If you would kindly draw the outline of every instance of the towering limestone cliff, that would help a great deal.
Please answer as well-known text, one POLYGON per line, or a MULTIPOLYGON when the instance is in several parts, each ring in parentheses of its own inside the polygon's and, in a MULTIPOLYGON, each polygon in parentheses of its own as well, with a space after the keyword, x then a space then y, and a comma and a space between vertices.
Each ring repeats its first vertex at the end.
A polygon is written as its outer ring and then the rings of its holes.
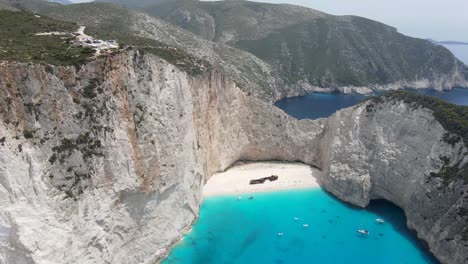
POLYGON ((193 77, 153 55, 142 56, 135 52, 130 52, 99 60, 79 67, 60 67, 11 63, 0 66, 0 120, 1 141, 0 150, 0 197, 3 202, 0 208, 0 260, 6 263, 106 263, 149 263, 164 255, 164 251, 197 216, 202 185, 209 176, 241 159, 276 159, 295 160, 305 156, 312 162, 318 162, 318 153, 308 149, 300 150, 302 141, 318 142, 319 124, 309 121, 297 122, 272 106, 244 93, 231 81, 214 71, 193 77), (282 142, 291 142, 286 149, 282 142), (301 135, 295 131, 309 131, 301 135), (256 115, 251 114, 255 108, 256 115))
POLYGON ((385 98, 340 111, 328 120, 295 120, 270 104, 250 95, 214 69, 193 77, 153 55, 128 51, 77 67, 14 63, 5 63, 0 66, 0 201, 0 261, 6 263, 151 263, 161 257, 198 215, 203 183, 215 172, 223 170, 238 160, 270 160, 301 161, 321 168, 325 174, 320 180, 328 190, 344 200, 363 207, 372 199, 384 198, 402 207, 408 218, 408 224, 429 246, 432 252, 444 263, 462 263, 466 260, 468 191, 467 182, 463 178, 445 179, 440 172, 452 167, 463 167, 467 162, 466 147, 463 141, 441 125, 431 110, 399 99, 385 98))

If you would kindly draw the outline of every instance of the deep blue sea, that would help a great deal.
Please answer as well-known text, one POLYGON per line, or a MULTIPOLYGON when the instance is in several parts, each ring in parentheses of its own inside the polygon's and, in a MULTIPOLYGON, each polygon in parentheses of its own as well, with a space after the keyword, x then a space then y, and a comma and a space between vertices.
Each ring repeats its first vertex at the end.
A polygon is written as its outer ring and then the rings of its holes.
POLYGON ((437 263, 406 228, 404 214, 399 208, 383 201, 375 201, 366 210, 353 207, 339 201, 320 189, 254 194, 252 201, 246 197, 238 202, 236 195, 206 198, 202 205, 199 218, 192 229, 162 263, 167 264, 181 263, 186 264, 285 264, 318 263, 401 264, 437 263), (362 235, 357 232, 358 228, 369 230, 369 235, 362 235), (376 223, 376 217, 385 220, 384 224, 376 223))
MULTIPOLYGON (((306 119, 304 118, 314 119, 328 117, 337 111, 357 104, 369 97, 364 95, 352 94, 324 93, 311 93, 304 96, 295 97, 282 99, 276 102, 275 105, 293 117, 300 119, 306 119)), ((458 88, 454 88, 453 90, 445 92, 440 92, 433 90, 409 90, 419 93, 434 96, 455 104, 462 105, 468 105, 468 89, 458 88)))

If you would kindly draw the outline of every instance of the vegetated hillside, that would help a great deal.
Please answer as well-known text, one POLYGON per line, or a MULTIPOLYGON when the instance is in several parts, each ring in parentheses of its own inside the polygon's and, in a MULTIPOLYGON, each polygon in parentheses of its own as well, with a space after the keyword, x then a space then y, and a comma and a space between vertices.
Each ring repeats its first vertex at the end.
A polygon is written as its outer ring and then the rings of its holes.
POLYGON ((411 38, 398 33, 395 28, 364 18, 348 16, 333 16, 303 7, 250 2, 246 1, 225 1, 205 2, 194 0, 129 1, 125 0, 102 0, 124 5, 162 18, 178 26, 188 30, 206 39, 228 44, 251 53, 272 65, 280 74, 283 80, 288 84, 306 83, 317 87, 370 86, 374 88, 394 83, 425 81, 424 86, 442 89, 457 85, 467 86, 468 70, 445 48, 436 46, 425 40, 411 38))
POLYGON ((19 11, 20 10, 34 12, 39 12, 43 10, 47 10, 61 5, 62 4, 55 2, 57 1, 37 0, 0 0, 0 10, 3 9, 19 11))
POLYGON ((107 2, 117 4, 132 9, 144 11, 152 15, 160 17, 178 26, 193 32, 209 40, 226 43, 233 40, 250 39, 255 39, 266 36, 276 29, 279 29, 302 22, 310 21, 310 20, 328 16, 327 14, 314 10, 298 6, 282 4, 282 5, 242 1, 223 1, 203 2, 196 0, 139 0, 135 1, 123 0, 98 0, 98 2, 107 2))
MULTIPOLYGON (((0 34, 4 37, 0 39, 0 61, 18 61, 23 62, 46 63, 56 65, 77 65, 82 64, 90 60, 93 56, 94 50, 90 48, 83 48, 72 46, 69 42, 75 38, 73 34, 78 28, 77 23, 57 20, 44 16, 37 16, 28 12, 16 10, 16 12, 8 10, 0 10, 0 34), (38 33, 45 33, 47 32, 61 32, 70 34, 36 35, 38 33)), ((182 49, 175 48, 155 40, 127 35, 124 31, 118 30, 118 28, 109 28, 107 24, 103 24, 102 27, 96 26, 91 28, 86 32, 94 36, 109 39, 119 39, 120 43, 122 47, 131 46, 130 48, 136 48, 144 52, 149 52, 155 54, 191 74, 199 74, 203 71, 209 68, 209 63, 205 61, 190 55, 182 49)), ((96 13, 90 15, 97 15, 104 11, 98 9, 96 13)), ((38 5, 40 10, 48 4, 44 2, 44 6, 38 5)))
POLYGON ((305 79, 313 85, 323 87, 336 86, 366 86, 374 84, 381 85, 406 80, 431 79, 438 76, 451 75, 463 66, 446 48, 434 45, 424 40, 408 37, 397 32, 394 28, 359 17, 329 17, 298 24, 273 32, 266 37, 254 40, 246 40, 232 41, 231 45, 247 51, 278 67, 281 74, 287 82, 292 83, 305 79))
POLYGON ((149 15, 106 3, 88 3, 54 7, 40 12, 59 20, 71 21, 87 27, 85 32, 105 39, 116 39, 120 42, 131 45, 150 48, 161 44, 176 48, 198 60, 205 61, 224 72, 250 93, 269 100, 280 97, 283 91, 277 91, 277 78, 271 66, 252 54, 232 47, 222 43, 214 43, 198 37, 190 32, 181 29, 171 24, 149 15))
POLYGON ((69 40, 75 38, 71 35, 48 35, 42 36, 36 35, 37 33, 52 32, 74 33, 79 27, 74 23, 55 20, 44 16, 39 17, 27 12, 17 12, 5 10, 0 10, 0 47, 0 60, 9 61, 44 63, 59 65, 73 65, 85 63, 92 57, 93 50, 89 48, 72 47, 68 42, 69 40))

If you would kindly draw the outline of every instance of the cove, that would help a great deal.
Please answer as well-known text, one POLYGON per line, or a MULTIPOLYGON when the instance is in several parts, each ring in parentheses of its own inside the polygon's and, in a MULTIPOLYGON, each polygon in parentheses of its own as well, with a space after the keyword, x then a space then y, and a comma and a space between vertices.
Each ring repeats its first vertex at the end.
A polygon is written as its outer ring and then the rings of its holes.
MULTIPOLYGON (((315 119, 328 117, 332 115, 338 110, 355 105, 370 97, 367 95, 332 93, 312 93, 302 96, 287 98, 277 101, 275 105, 290 115, 298 119, 315 119)), ((468 89, 460 88, 455 88, 450 91, 443 92, 427 89, 408 89, 408 91, 412 91, 418 93, 437 97, 448 102, 460 105, 468 105, 468 89)), ((374 96, 380 94, 375 92, 374 96)))
POLYGON ((161 262, 165 264, 186 263, 200 264, 229 263, 235 264, 264 263, 284 264, 293 263, 397 263, 438 263, 421 245, 415 237, 406 227, 406 219, 401 209, 385 201, 373 201, 367 209, 355 208, 336 199, 320 188, 314 189, 252 194, 253 199, 249 200, 250 195, 245 195, 241 201, 235 196, 218 196, 206 198, 202 204, 199 218, 190 232, 184 235, 184 239, 174 247, 169 256, 161 262), (362 235, 355 231, 359 229, 369 230, 369 235, 362 235), (386 222, 382 224, 375 221, 379 217, 386 222))

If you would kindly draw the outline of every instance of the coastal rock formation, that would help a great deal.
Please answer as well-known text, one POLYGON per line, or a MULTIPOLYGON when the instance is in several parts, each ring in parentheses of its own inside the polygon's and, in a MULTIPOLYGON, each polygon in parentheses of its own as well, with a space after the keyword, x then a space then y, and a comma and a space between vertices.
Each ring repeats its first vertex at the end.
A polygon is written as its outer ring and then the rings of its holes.
POLYGON ((312 163, 318 163, 319 155, 312 149, 302 147, 303 142, 318 142, 317 135, 321 131, 319 122, 293 120, 281 111, 239 89, 236 84, 214 70, 195 77, 191 76, 156 56, 130 51, 107 58, 99 59, 78 68, 69 66, 46 66, 37 64, 7 63, 0 65, 0 198, 0 263, 151 263, 165 255, 167 249, 196 218, 201 200, 201 189, 206 179, 215 172, 223 170, 238 160, 268 159, 295 160, 306 157, 312 163), (288 148, 282 142, 289 142, 288 148))
POLYGON ((141 54, 137 51, 125 51, 78 67, 15 63, 0 64, 0 217, 0 263, 152 263, 165 255, 168 249, 197 216, 201 199, 201 189, 207 178, 240 160, 269 160, 300 161, 321 168, 325 174, 320 180, 328 190, 344 200, 363 207, 372 199, 384 198, 402 207, 408 216, 408 225, 429 244, 431 250, 443 263, 462 263, 466 257, 466 230, 467 187, 459 178, 448 183, 430 174, 439 172, 449 159, 449 165, 466 163, 466 148, 461 140, 451 145, 443 140, 447 132, 427 109, 415 107, 398 100, 378 103, 371 101, 339 112, 329 119, 309 120, 295 120, 267 102, 252 95, 214 68, 194 77, 152 54, 141 54))
POLYGON ((390 201, 403 209, 407 217, 408 227, 416 231, 419 238, 427 242, 433 254, 443 263, 465 263, 468 259, 467 251, 468 243, 468 178, 456 177, 453 170, 447 178, 437 175, 440 171, 444 171, 449 165, 461 170, 468 164, 468 150, 463 140, 450 140, 454 135, 443 127, 434 116, 433 111, 416 104, 408 103, 402 100, 389 98, 378 102, 370 100, 353 108, 340 111, 327 120, 325 127, 326 135, 322 143, 323 158, 322 165, 324 177, 323 182, 326 189, 343 200, 362 207, 367 206, 371 199, 384 199, 390 201))

